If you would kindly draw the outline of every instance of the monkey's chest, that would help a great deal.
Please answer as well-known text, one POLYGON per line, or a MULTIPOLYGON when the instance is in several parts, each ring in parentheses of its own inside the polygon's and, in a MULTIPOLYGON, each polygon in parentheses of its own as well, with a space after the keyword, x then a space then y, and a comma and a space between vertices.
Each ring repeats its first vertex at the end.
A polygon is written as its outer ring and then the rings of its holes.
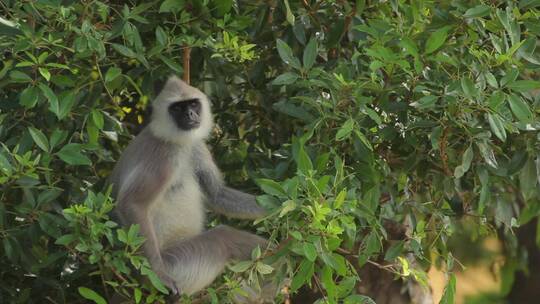
POLYGON ((182 239, 194 236, 201 233, 204 229, 205 215, 202 199, 202 194, 199 185, 192 176, 178 178, 176 183, 172 183, 154 205, 151 212, 152 220, 159 243, 160 248, 164 248, 182 239))

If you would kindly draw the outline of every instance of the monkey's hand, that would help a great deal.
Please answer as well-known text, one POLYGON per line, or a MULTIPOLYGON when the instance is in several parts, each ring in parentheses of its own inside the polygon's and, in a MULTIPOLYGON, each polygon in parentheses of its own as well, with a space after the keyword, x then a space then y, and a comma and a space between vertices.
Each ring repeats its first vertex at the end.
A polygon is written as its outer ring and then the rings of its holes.
POLYGON ((156 271, 155 272, 159 278, 164 284, 171 292, 171 295, 175 296, 180 294, 180 291, 176 284, 175 280, 168 275, 163 269, 160 269, 156 271))

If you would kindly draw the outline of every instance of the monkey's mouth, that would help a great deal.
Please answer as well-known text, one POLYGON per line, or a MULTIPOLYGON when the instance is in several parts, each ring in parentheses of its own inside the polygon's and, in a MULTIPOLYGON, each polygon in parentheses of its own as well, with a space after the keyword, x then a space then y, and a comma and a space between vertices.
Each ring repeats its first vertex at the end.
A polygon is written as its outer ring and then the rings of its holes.
POLYGON ((200 125, 200 121, 198 120, 189 120, 185 122, 185 126, 190 129, 198 128, 200 125))
POLYGON ((197 128, 200 126, 200 120, 196 120, 190 119, 187 118, 182 116, 183 117, 176 117, 175 116, 174 121, 178 128, 182 130, 187 131, 197 128))

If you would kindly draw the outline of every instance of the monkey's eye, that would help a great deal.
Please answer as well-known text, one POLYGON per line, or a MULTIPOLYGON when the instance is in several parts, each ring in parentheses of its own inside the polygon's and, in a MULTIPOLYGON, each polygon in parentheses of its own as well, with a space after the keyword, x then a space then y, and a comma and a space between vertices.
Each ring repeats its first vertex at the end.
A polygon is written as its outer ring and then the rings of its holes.
POLYGON ((192 99, 184 100, 184 103, 190 108, 198 108, 200 107, 200 103, 199 99, 195 98, 196 99, 192 99))
POLYGON ((181 104, 180 103, 176 103, 170 106, 170 107, 172 111, 178 112, 182 111, 182 107, 183 108, 181 104))

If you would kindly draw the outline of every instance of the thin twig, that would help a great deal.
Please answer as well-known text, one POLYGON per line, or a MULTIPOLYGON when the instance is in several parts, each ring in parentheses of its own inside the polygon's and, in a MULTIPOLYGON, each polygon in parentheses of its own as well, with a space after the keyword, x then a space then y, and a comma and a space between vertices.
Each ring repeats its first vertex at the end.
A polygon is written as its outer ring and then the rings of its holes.
POLYGON ((186 47, 185 49, 184 47, 183 58, 183 67, 184 71, 183 76, 183 80, 188 84, 190 84, 190 55, 191 49, 190 47, 186 47))
POLYGON ((282 292, 284 295, 285 299, 284 304, 291 304, 290 295, 289 287, 290 286, 286 285, 282 288, 282 292))
POLYGON ((448 140, 448 131, 449 131, 448 127, 444 127, 440 142, 440 154, 443 168, 445 175, 449 176, 453 175, 448 166, 448 156, 446 152, 446 148, 448 143, 447 138, 448 140))

